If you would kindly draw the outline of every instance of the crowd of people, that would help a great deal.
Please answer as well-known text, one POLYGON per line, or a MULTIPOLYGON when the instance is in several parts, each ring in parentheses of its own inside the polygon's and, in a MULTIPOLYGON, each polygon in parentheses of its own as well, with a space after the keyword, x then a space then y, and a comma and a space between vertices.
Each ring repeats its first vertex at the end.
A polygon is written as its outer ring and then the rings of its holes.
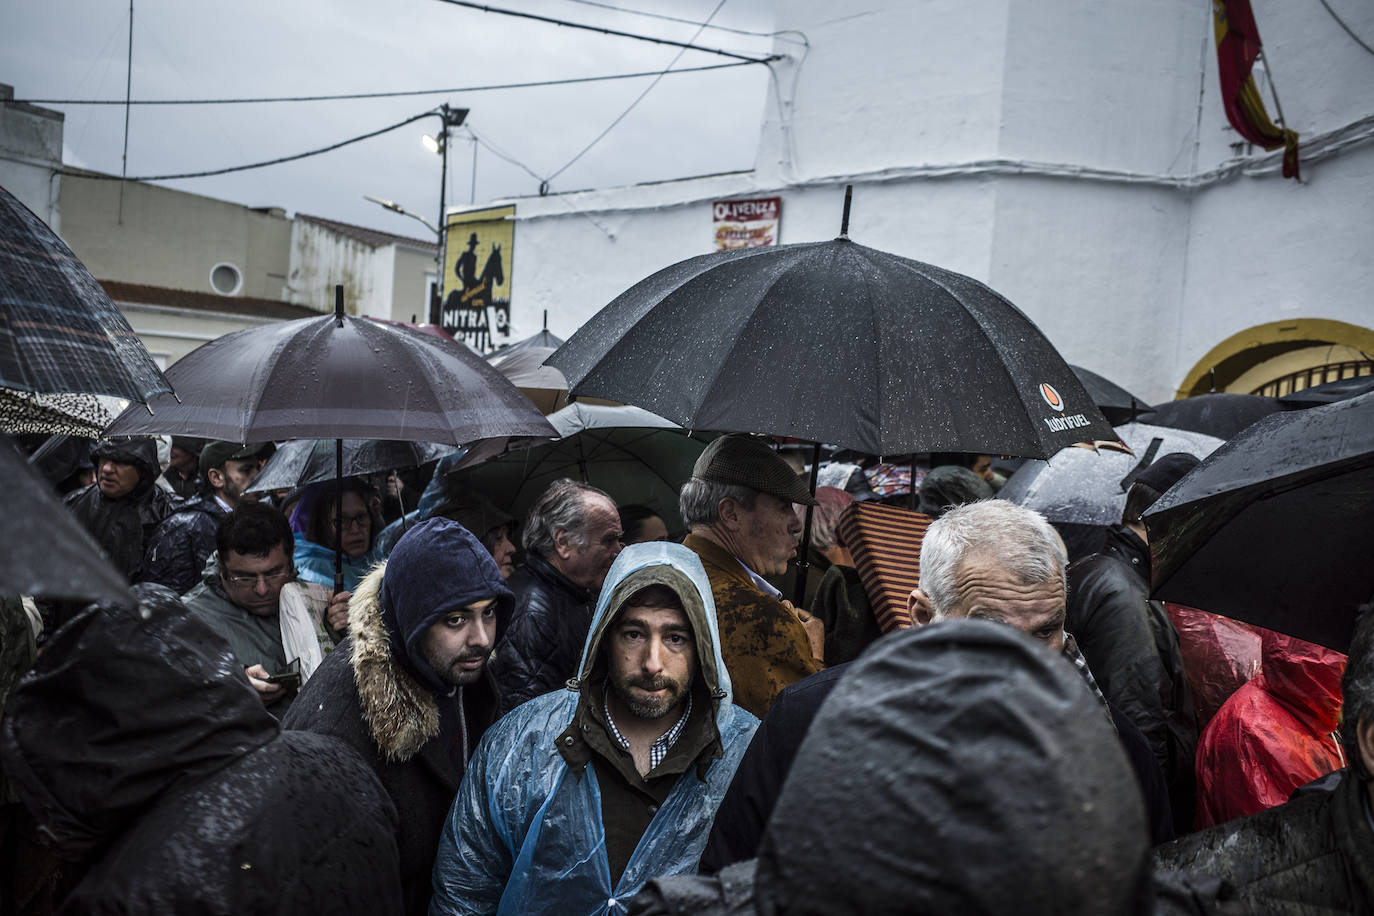
POLYGON ((76 604, 8 596, 0 604, 0 912, 528 914, 1374 913, 1374 614, 1363 614, 1347 655, 1237 623, 1256 648, 1248 678, 1185 623, 1201 613, 1151 600, 1148 509, 1198 463, 1191 455, 1162 455, 1133 478, 1121 520, 1079 556, 1041 515, 995 496, 1001 477, 985 455, 934 455, 922 469, 829 461, 813 493, 804 465, 765 437, 730 433, 711 440, 680 487, 675 523, 661 507, 622 504, 585 482, 557 480, 520 517, 440 468, 428 479, 352 479, 257 495, 250 488, 273 445, 177 440, 101 442, 52 477, 75 515, 132 585, 138 606, 76 604), (920 571, 901 626, 884 626, 847 532, 865 501, 888 501, 928 523, 917 548, 897 559, 920 571))

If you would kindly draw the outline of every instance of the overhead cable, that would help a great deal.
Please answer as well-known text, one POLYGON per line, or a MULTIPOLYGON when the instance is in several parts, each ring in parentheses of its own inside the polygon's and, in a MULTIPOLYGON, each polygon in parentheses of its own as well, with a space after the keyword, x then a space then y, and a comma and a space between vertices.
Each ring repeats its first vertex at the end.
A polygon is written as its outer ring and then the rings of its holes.
POLYGON ((571 2, 602 9, 682 24, 697 26, 702 26, 715 30, 753 37, 774 37, 774 33, 747 30, 713 24, 713 23, 672 16, 664 14, 614 5, 596 0, 568 0, 571 2))
MULTIPOLYGON (((14 104, 65 105, 199 105, 253 104, 288 102, 307 102, 370 99, 452 94, 542 87, 661 76, 663 71, 651 70, 629 73, 548 80, 435 89, 272 97, 204 99, 150 99, 126 101, 122 99, 95 100, 87 99, 13 99, 14 104)), ((734 62, 673 69, 669 73, 676 74, 718 70, 752 65, 753 61, 734 62)), ((777 58, 771 57, 759 62, 766 63, 777 58)))
POLYGON ((328 146, 306 152, 255 163, 218 169, 184 173, 135 177, 126 179, 121 176, 65 169, 61 170, 64 175, 97 180, 160 181, 214 176, 265 167, 315 156, 386 133, 427 117, 434 117, 437 111, 427 111, 375 131, 335 143, 328 146))
POLYGON ((1374 49, 1357 35, 1336 13, 1331 7, 1326 0, 1320 0, 1321 3, 1331 17, 1349 36, 1367 52, 1374 56, 1374 49))
POLYGON ((439 0, 441 2, 491 13, 527 19, 570 28, 592 31, 607 35, 667 45, 729 57, 739 60, 757 64, 767 62, 768 58, 760 58, 722 49, 703 46, 581 23, 514 10, 491 6, 469 0, 439 0))

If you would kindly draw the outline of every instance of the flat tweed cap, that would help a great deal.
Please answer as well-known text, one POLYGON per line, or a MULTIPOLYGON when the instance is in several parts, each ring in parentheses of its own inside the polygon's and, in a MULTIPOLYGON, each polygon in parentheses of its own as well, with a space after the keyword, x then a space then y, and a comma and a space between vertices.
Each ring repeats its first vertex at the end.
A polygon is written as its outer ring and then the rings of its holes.
POLYGON ((693 469, 693 477, 706 481, 743 486, 778 498, 788 502, 813 506, 817 504, 802 477, 761 438, 746 434, 726 434, 712 441, 700 455, 693 469))

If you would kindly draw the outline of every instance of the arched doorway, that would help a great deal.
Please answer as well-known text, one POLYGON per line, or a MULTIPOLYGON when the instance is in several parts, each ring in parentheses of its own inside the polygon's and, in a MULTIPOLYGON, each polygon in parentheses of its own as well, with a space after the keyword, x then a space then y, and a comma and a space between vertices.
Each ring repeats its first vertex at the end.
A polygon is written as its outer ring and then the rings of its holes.
POLYGON ((1231 336, 1214 347, 1191 369, 1178 389, 1176 397, 1186 397, 1214 390, 1241 393, 1262 393, 1278 396, 1327 381, 1374 373, 1374 330, 1336 320, 1304 318, 1257 325, 1231 336))

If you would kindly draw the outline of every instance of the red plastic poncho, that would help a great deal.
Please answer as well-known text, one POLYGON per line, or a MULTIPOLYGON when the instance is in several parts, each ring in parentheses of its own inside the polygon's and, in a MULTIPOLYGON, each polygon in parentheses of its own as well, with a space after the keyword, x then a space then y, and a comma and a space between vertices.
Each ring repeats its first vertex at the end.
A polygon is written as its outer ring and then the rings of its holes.
POLYGON ((1262 629, 1240 621, 1199 610, 1166 602, 1165 607, 1179 637, 1181 653, 1193 700, 1199 728, 1204 728, 1233 694, 1260 671, 1262 629))
POLYGON ((1294 789, 1345 765, 1342 752, 1332 733, 1336 730, 1342 698, 1340 682, 1347 657, 1341 653, 1282 634, 1262 629, 1262 672, 1240 688, 1222 707, 1201 735, 1196 760, 1198 791, 1198 825, 1201 829, 1285 803, 1294 789))

